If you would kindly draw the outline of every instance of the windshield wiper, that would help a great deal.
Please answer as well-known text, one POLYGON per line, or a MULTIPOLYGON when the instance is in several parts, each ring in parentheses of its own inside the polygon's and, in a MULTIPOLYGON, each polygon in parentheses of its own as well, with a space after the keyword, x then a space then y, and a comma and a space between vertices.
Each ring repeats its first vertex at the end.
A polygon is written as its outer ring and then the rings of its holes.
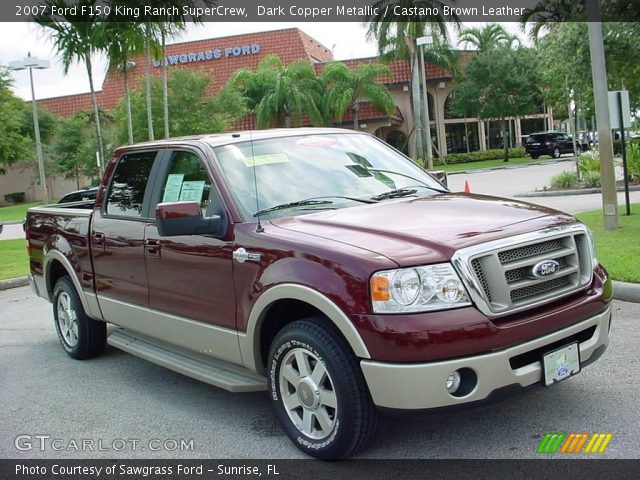
MULTIPOLYGON (((424 187, 440 193, 449 193, 448 191, 434 187, 421 180, 406 174, 399 172, 391 170, 372 168, 367 168, 366 170, 371 172, 375 172, 386 173, 397 175, 407 178, 419 183, 419 187, 424 187)), ((403 187, 406 188, 408 187, 403 187)))
POLYGON ((298 201, 279 204, 256 212, 253 216, 256 217, 262 214, 268 213, 281 210, 292 209, 300 207, 323 205, 330 205, 335 202, 325 199, 330 198, 336 198, 349 200, 364 203, 375 203, 374 200, 345 196, 334 195, 330 196, 315 197, 298 201))
POLYGON ((443 193, 449 193, 447 192, 438 190, 430 186, 421 184, 422 185, 413 185, 392 190, 370 197, 373 200, 378 201, 386 199, 397 198, 408 196, 418 193, 417 192, 416 188, 424 188, 435 191, 443 193))
POLYGON ((377 201, 388 199, 397 198, 413 195, 413 194, 417 193, 417 189, 403 188, 402 188, 392 190, 370 197, 372 200, 377 201))

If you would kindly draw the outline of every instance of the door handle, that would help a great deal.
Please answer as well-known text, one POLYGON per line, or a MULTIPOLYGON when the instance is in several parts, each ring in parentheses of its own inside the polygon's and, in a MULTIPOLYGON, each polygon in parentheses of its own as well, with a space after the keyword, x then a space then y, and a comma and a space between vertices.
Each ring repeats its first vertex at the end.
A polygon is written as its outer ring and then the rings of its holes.
POLYGON ((106 243, 105 239, 106 237, 104 233, 98 231, 94 231, 92 235, 93 237, 93 243, 96 245, 101 247, 104 253, 106 249, 106 243))
POLYGON ((152 257, 160 258, 160 249, 161 249, 159 241, 154 239, 147 239, 144 241, 145 247, 145 255, 152 257))

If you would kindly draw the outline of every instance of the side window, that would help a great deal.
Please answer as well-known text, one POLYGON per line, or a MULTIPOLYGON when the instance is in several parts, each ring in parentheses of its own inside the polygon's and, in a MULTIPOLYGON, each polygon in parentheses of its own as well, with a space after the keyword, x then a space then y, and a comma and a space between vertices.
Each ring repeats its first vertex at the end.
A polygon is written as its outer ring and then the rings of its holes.
POLYGON ((118 163, 112 181, 107 199, 106 212, 109 215, 132 217, 141 217, 142 215, 145 191, 150 173, 156 156, 156 152, 141 152, 123 156, 118 163))
POLYGON ((174 151, 171 156, 168 172, 163 185, 160 197, 160 202, 193 201, 199 202, 204 214, 209 215, 217 212, 220 202, 204 165, 198 156, 192 152, 180 151, 174 151))

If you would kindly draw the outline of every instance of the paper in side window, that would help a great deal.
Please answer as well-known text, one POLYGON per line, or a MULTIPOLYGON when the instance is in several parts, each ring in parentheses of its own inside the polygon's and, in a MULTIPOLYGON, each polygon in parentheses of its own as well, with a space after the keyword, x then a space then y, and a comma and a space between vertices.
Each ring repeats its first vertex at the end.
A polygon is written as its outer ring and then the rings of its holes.
POLYGON ((205 181, 186 181, 182 183, 182 188, 180 194, 180 201, 195 201, 199 203, 201 202, 205 184, 205 181))
POLYGON ((182 186, 183 182, 184 174, 169 174, 165 186, 163 198, 162 202, 174 202, 179 200, 182 186))

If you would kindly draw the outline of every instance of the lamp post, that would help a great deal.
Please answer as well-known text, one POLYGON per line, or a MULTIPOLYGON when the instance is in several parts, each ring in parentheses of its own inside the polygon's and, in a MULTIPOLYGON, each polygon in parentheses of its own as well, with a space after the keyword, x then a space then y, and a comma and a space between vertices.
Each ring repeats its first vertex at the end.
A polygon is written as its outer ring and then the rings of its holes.
POLYGON ((426 141, 426 148, 427 166, 428 170, 433 170, 432 143, 428 102, 428 94, 426 86, 426 76, 424 56, 424 46, 433 44, 433 39, 431 35, 426 35, 416 39, 416 42, 419 48, 420 56, 420 65, 423 93, 423 108, 425 121, 424 134, 423 134, 426 141))
POLYGON ((45 69, 50 67, 50 62, 46 60, 41 60, 36 57, 32 57, 29 52, 28 56, 20 60, 9 62, 9 68, 15 71, 29 69, 32 103, 32 107, 36 145, 36 151, 39 171, 39 175, 42 192, 42 201, 46 204, 49 200, 46 182, 44 164, 44 160, 40 135, 37 106, 35 95, 33 77, 33 69, 45 69))

